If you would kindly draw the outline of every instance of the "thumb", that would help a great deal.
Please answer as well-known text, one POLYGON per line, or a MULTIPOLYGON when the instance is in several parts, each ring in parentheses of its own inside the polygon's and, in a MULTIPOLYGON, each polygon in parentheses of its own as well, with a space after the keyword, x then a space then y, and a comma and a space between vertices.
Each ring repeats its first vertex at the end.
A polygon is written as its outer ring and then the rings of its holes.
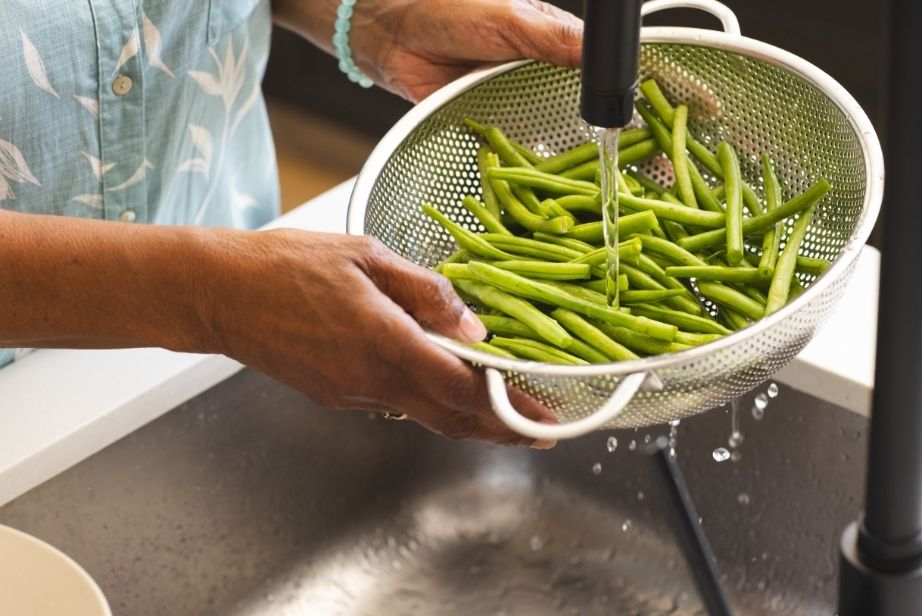
POLYGON ((366 272, 379 289, 420 323, 443 335, 469 342, 475 342, 483 340, 487 332, 482 323, 457 294, 448 279, 425 268, 414 264, 386 249, 375 251, 369 262, 366 272))
POLYGON ((580 66, 582 47, 583 21, 572 14, 557 7, 539 0, 525 0, 525 4, 529 5, 529 10, 515 11, 511 17, 513 22, 509 30, 514 36, 514 44, 518 53, 526 57, 564 67, 573 68, 580 66))

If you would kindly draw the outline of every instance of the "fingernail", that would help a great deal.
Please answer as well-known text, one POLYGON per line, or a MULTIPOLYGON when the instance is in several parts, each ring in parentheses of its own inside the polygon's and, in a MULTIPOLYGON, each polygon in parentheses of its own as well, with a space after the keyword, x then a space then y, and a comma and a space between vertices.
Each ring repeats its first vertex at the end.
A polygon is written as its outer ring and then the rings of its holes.
POLYGON ((459 321, 459 328, 463 339, 470 342, 477 342, 481 341, 486 337, 487 331, 483 324, 470 309, 465 309, 459 321))
POLYGON ((556 446, 557 442, 556 440, 535 440, 530 446, 531 448, 544 450, 551 449, 556 446))

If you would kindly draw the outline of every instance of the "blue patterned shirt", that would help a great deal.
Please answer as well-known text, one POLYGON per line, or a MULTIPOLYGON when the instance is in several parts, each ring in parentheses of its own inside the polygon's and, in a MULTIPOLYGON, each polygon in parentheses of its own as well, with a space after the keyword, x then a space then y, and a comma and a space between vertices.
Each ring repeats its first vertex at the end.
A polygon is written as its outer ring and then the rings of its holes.
MULTIPOLYGON (((271 28, 270 0, 4 0, 0 8, 0 207, 14 211, 155 224, 190 224, 254 229, 277 216, 278 186, 274 151, 260 84, 267 61, 271 28)), ((16 356, 15 350, 0 350, 0 367, 16 356)))

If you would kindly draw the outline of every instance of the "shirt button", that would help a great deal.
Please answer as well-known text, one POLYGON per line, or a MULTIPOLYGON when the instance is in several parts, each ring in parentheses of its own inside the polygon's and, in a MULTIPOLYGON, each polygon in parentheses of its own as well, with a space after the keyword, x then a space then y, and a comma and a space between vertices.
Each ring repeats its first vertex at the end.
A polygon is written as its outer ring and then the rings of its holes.
POLYGON ((136 214, 132 209, 127 209, 120 213, 118 217, 120 221, 129 223, 136 221, 136 214))
POLYGON ((125 75, 120 75, 113 81, 112 88, 113 92, 118 96, 122 96, 129 93, 132 89, 133 85, 133 80, 129 77, 125 75))

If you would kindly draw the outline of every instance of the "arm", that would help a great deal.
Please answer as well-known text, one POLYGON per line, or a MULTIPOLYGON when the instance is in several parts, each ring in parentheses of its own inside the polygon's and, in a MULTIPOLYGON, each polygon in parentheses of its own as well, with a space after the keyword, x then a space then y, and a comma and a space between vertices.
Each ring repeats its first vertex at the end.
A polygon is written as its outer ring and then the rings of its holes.
MULTIPOLYGON (((454 79, 485 63, 530 58, 573 68, 580 62, 582 22, 571 14, 539 0, 358 0, 352 20, 350 42, 356 62, 362 70, 380 85, 413 101, 420 100, 454 79)), ((276 22, 298 33, 319 47, 331 53, 333 28, 339 0, 276 0, 274 7, 276 22)))
MULTIPOLYGON (((483 376, 463 362, 428 342, 417 320, 444 334, 472 341, 482 338, 486 331, 454 293, 448 280, 402 259, 376 241, 365 238, 287 230, 261 232, 133 225, 0 211, 0 346, 101 348, 159 346, 178 351, 223 353, 263 372, 332 407, 404 412, 426 427, 448 436, 523 444, 532 443, 502 427, 490 409, 483 376)), ((534 418, 550 420, 549 412, 525 395, 510 389, 512 400, 534 418)))

